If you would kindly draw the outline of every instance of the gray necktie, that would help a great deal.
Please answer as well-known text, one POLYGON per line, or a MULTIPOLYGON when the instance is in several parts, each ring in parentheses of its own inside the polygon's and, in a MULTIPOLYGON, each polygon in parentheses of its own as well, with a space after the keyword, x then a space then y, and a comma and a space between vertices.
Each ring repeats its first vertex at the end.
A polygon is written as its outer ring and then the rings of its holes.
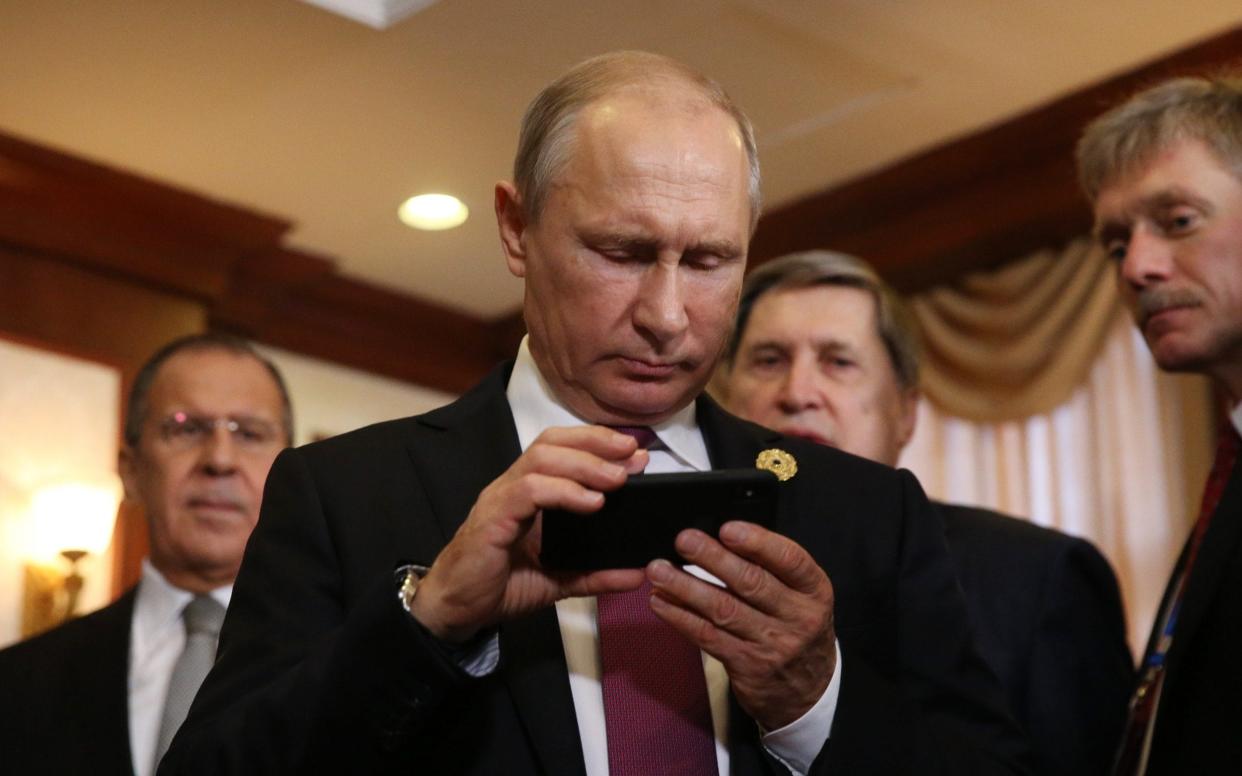
POLYGON ((186 631, 186 643, 173 668, 161 720, 155 759, 157 765, 167 750, 174 735, 185 719, 192 701, 203 680, 214 662, 218 636, 225 614, 225 607, 208 595, 198 595, 187 604, 181 615, 186 631))

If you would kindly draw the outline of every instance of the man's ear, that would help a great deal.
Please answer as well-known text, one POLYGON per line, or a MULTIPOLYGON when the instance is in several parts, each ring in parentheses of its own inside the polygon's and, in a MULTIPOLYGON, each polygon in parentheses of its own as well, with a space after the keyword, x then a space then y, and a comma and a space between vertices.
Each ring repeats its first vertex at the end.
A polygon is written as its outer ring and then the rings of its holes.
POLYGON ((524 237, 527 224, 520 197, 514 184, 508 181, 501 181, 495 185, 494 205, 497 219, 500 239, 509 271, 516 277, 525 277, 527 256, 524 237))
POLYGON ((118 454, 118 472, 123 485, 125 499, 135 502, 139 501, 137 489, 137 463, 135 459, 136 453, 129 445, 123 445, 118 454))
POLYGON ((918 406, 920 395, 917 387, 902 389, 901 398, 900 414, 897 420, 897 426, 899 447, 904 448, 909 442, 912 437, 916 427, 918 406))

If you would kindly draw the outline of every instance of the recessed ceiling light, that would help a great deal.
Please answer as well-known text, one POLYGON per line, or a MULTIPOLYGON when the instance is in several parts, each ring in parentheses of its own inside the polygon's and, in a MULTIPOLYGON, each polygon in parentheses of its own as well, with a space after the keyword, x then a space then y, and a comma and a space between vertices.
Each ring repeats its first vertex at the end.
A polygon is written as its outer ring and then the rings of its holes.
POLYGON ((438 0, 304 0, 309 4, 316 6, 380 30, 384 30, 416 12, 435 3, 438 0))
POLYGON ((408 198, 399 208, 398 215, 401 221, 411 227, 423 230, 443 230, 453 228, 465 222, 468 216, 468 208, 456 197, 444 194, 429 193, 408 198))

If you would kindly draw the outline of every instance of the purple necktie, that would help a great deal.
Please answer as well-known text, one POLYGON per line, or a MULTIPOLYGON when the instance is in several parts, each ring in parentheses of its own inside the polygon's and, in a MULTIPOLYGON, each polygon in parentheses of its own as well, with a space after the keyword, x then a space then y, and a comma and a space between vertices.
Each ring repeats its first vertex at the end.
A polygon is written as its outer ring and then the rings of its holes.
MULTIPOLYGON (((651 590, 649 582, 633 592, 598 595, 598 617, 602 673, 602 685, 610 776, 708 775, 718 776, 712 721, 700 650, 652 612, 649 601, 651 590)), ((635 438, 644 450, 660 445, 655 433, 649 427, 613 427, 635 438)))

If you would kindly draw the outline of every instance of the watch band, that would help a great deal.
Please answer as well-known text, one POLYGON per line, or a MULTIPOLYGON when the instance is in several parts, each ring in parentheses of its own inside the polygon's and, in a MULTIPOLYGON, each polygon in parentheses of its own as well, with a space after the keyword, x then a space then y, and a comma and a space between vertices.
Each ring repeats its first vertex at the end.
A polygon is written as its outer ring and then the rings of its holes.
POLYGON ((414 598, 420 583, 429 571, 429 567, 415 564, 408 564, 396 568, 395 575, 399 585, 398 594, 398 600, 407 613, 411 613, 411 609, 414 598))

